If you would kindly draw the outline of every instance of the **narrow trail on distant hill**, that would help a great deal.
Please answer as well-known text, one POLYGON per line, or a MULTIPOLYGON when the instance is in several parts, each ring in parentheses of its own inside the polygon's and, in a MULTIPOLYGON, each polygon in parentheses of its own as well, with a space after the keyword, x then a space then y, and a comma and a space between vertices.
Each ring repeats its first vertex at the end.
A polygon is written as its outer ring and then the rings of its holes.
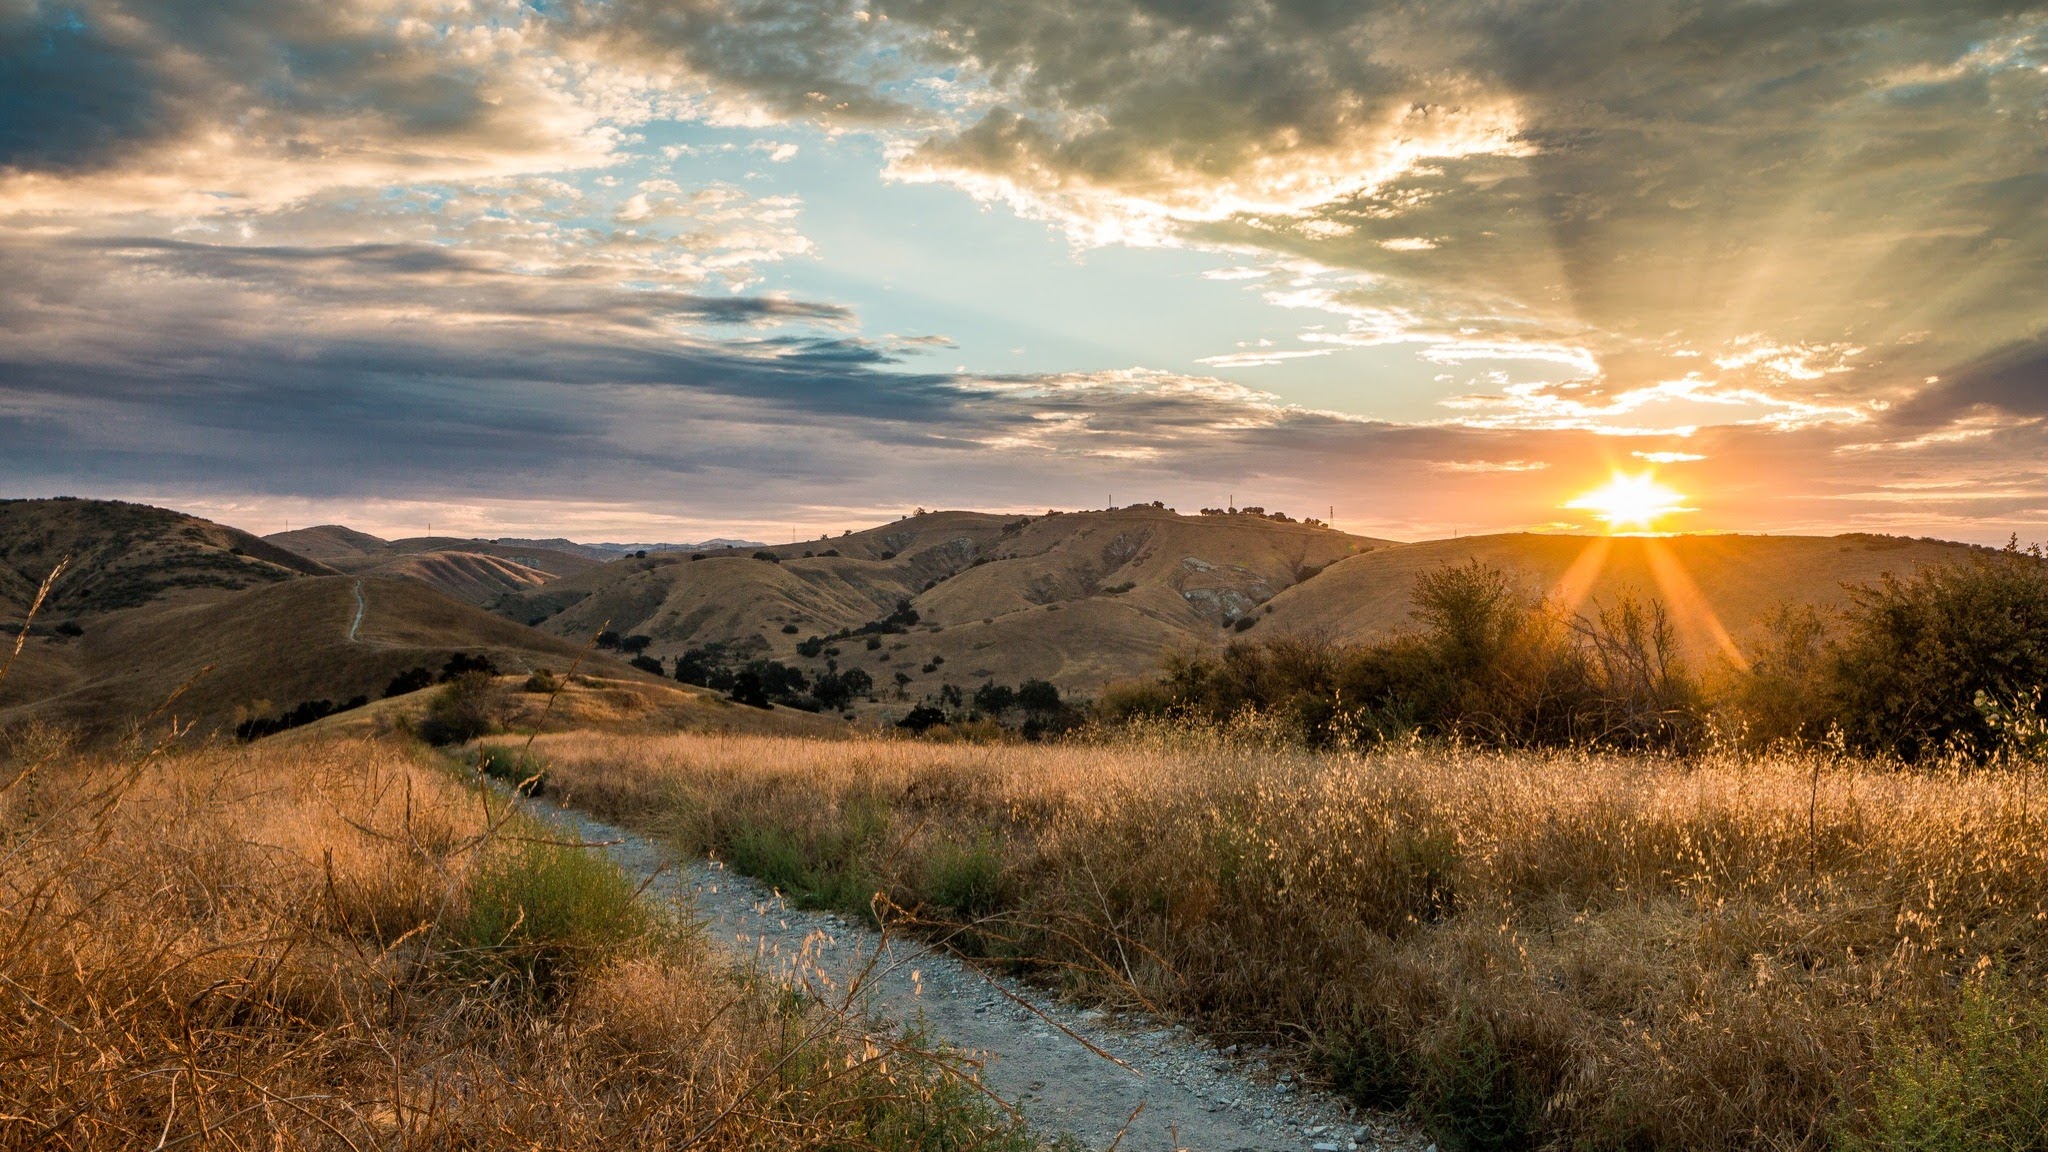
POLYGON ((359 630, 365 614, 367 605, 363 590, 362 582, 358 579, 354 585, 354 597, 356 601, 356 610, 348 630, 348 641, 353 642, 359 642, 359 630))
POLYGON ((645 838, 563 806, 535 800, 534 806, 605 849, 630 874, 653 878, 648 895, 682 904, 702 920, 715 947, 774 976, 840 989, 882 948, 870 982, 869 1010, 892 1022, 921 1025, 932 1040, 984 1061, 982 1083, 998 1096, 1018 1106, 1035 1130, 1047 1135, 1069 1133, 1091 1149, 1119 1148, 1139 1152, 1349 1152, 1354 1149, 1421 1150, 1428 1141, 1383 1117, 1359 1118, 1343 1102, 1275 1077, 1263 1056, 1220 1051, 1184 1030, 1141 1015, 1115 1016, 1065 1005, 1031 985, 978 970, 914 940, 889 938, 843 917, 795 910, 769 888, 711 861, 685 860, 645 838), (1111 1053, 1124 1067, 1089 1050, 1089 1044, 1111 1053))

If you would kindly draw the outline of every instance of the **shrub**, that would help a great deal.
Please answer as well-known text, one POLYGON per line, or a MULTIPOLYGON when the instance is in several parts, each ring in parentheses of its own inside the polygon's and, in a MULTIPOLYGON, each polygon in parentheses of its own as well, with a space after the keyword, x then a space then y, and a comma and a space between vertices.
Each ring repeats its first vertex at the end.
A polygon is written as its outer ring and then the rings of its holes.
POLYGON ((1233 630, 1239 632, 1243 632, 1248 630, 1255 625, 1256 621, 1255 617, 1247 615, 1239 618, 1232 625, 1233 630))
POLYGON ((560 691, 562 687, 562 681, 547 669, 538 669, 531 673, 523 686, 523 690, 529 693, 550 694, 560 691))
POLYGON ((659 676, 665 675, 663 663, 659 658, 651 657, 641 654, 635 654, 629 662, 633 668, 659 676))
MULTIPOLYGON (((946 715, 942 710, 928 705, 920 704, 912 709, 896 726, 919 734, 946 722, 946 715)), ((899 685, 908 682, 908 677, 899 673, 899 685)))
POLYGON ((487 734, 494 729, 494 682, 490 676, 481 672, 467 672, 456 677, 442 686, 429 702, 426 712, 416 727, 416 734, 430 745, 440 746, 464 743, 487 734))
POLYGON ((756 560, 779 563, 781 558, 773 551, 762 550, 752 553, 752 558, 756 560))
POLYGON ((798 633, 799 629, 797 625, 793 623, 786 623, 781 628, 781 632, 786 635, 794 635, 798 633))
POLYGON ((75 620, 66 620, 56 625, 53 630, 58 635, 73 638, 82 636, 84 630, 81 624, 75 620))

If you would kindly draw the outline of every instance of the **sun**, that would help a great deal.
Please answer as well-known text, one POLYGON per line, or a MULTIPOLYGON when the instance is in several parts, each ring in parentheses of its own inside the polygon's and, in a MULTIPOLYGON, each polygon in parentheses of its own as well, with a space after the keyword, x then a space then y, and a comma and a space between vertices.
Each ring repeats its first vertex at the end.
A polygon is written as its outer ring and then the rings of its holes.
POLYGON ((1567 503, 1567 508, 1589 511, 1606 524, 1609 533, 1654 532, 1658 520, 1672 514, 1692 510, 1684 506, 1685 497, 1656 481, 1653 474, 1648 472, 1633 476, 1615 472, 1608 484, 1567 503))

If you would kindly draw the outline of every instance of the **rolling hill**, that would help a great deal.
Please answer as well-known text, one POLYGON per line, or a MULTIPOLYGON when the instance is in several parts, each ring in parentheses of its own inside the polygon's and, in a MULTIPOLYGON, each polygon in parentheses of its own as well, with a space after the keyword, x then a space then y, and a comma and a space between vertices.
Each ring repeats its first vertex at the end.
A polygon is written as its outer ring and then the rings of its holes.
MULTIPOLYGON (((97 739, 120 735, 186 688, 165 710, 199 738, 227 730, 242 718, 278 715, 306 701, 378 700, 398 674, 420 668, 435 674, 455 655, 487 658, 504 672, 568 667, 583 644, 545 634, 465 604, 420 581, 349 575, 231 528, 163 509, 97 500, 0 502, 0 610, 17 621, 47 570, 66 554, 72 558, 0 692, 0 730, 30 720, 52 722, 97 739)), ((585 662, 591 674, 621 681, 654 682, 643 673, 597 654, 585 662)))
POLYGON ((1374 639, 1411 627, 1411 591, 1416 575, 1442 565, 1476 561, 1521 575, 1535 589, 1587 610, 1626 594, 1659 599, 1670 609, 1681 645, 1693 660, 1723 653, 1731 641, 1738 650, 1752 646, 1768 614, 1780 604, 1812 604, 1826 611, 1847 603, 1846 585, 1870 583, 1889 573, 1904 577, 1924 564, 1956 561, 1973 551, 1973 546, 1949 542, 1856 534, 1833 537, 1722 535, 1655 538, 1504 534, 1402 545, 1339 561, 1314 580, 1277 595, 1250 635, 1256 639, 1291 633, 1319 633, 1345 642, 1374 639))
POLYGON ((575 547, 548 547, 556 541, 502 543, 449 537, 427 537, 390 541, 339 525, 322 525, 264 537, 268 543, 347 574, 413 580, 475 605, 509 593, 540 587, 560 578, 596 569, 607 562, 575 547))
POLYGON ((54 589, 42 615, 45 626, 168 599, 192 599, 314 575, 333 574, 334 569, 239 530, 169 510, 121 502, 58 498, 0 501, 0 612, 20 613, 59 560, 70 557, 69 573, 54 589))
POLYGON ((1089 692, 1108 680, 1150 670, 1169 649, 1215 643, 1239 619, 1332 562, 1385 546, 1387 542, 1252 515, 1188 516, 1150 505, 1104 511, 1021 517, 958 511, 929 513, 838 537, 779 547, 630 559, 492 602, 492 609, 561 636, 587 636, 602 628, 650 637, 649 653, 667 658, 710 643, 809 667, 823 667, 823 657, 801 657, 799 643, 861 628, 908 605, 919 617, 915 628, 878 639, 833 642, 841 666, 864 668, 879 685, 906 674, 913 695, 947 682, 970 688, 981 680, 1049 679, 1065 690, 1089 692))

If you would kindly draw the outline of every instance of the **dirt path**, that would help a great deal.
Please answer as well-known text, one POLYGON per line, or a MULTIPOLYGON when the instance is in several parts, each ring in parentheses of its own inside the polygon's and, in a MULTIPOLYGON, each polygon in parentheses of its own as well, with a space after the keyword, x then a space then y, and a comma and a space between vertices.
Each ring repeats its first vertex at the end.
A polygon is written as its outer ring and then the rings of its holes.
POLYGON ((362 582, 359 580, 354 583, 354 595, 356 602, 356 610, 348 631, 348 641, 357 643, 359 639, 358 633, 365 614, 367 605, 363 590, 362 582))
MULTIPOLYGON (((985 1060, 984 1084, 1019 1107, 1036 1130, 1071 1134, 1093 1150, 1116 1146, 1136 1152, 1250 1152, 1347 1152, 1354 1149, 1423 1149, 1428 1141, 1382 1118, 1357 1118, 1340 1100, 1297 1090, 1287 1075, 1273 1076, 1260 1055, 1219 1051, 1187 1033, 1145 1018, 1108 1016, 1063 1005, 1022 983, 981 973, 913 941, 889 941, 871 985, 871 1010, 898 1023, 920 1022, 937 1041, 985 1060), (1102 1058, 1045 1017, 1122 1060, 1128 1068, 1102 1058)), ((537 806, 589 841, 610 843, 607 850, 629 873, 644 876, 665 868, 648 892, 657 898, 682 902, 707 924, 713 943, 779 976, 823 980, 841 988, 882 942, 880 935, 838 916, 794 910, 767 888, 709 861, 683 861, 653 842, 572 809, 537 802, 537 806)))

